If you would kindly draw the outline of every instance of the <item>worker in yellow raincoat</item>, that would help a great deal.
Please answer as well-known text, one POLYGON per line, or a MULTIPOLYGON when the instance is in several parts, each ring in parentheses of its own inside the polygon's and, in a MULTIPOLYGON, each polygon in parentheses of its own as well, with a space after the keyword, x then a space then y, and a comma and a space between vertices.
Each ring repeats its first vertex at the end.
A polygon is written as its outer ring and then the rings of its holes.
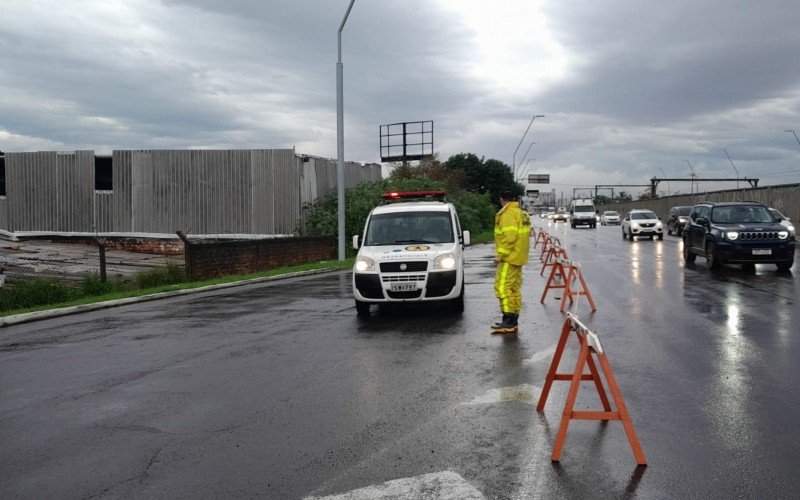
POLYGON ((528 262, 531 231, 531 224, 529 214, 520 209, 516 194, 510 191, 505 191, 500 196, 501 208, 496 215, 494 232, 495 246, 495 254, 494 261, 497 266, 494 289, 499 301, 502 314, 502 321, 492 326, 492 333, 517 333, 518 321, 522 303, 521 291, 522 279, 522 266, 528 262))

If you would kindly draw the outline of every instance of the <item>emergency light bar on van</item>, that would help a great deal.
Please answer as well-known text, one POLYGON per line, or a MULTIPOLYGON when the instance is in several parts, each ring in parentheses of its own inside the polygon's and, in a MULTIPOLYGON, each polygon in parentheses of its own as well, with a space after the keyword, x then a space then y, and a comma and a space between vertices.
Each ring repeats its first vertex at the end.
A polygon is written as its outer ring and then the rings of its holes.
POLYGON ((420 191, 395 191, 383 193, 382 196, 384 203, 396 201, 410 201, 415 199, 418 200, 433 199, 437 201, 444 201, 446 194, 445 190, 424 190, 420 191))

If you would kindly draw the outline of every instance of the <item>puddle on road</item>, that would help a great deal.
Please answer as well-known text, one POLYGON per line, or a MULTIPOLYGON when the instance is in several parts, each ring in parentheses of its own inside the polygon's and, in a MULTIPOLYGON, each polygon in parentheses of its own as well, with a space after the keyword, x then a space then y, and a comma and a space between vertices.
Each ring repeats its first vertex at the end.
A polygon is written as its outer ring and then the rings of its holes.
POLYGON ((556 343, 548 348, 541 351, 536 352, 531 358, 524 359, 523 362, 524 365, 530 365, 538 363, 544 361, 551 362, 556 348, 556 343))
POLYGON ((464 404, 472 405, 481 404, 491 404, 503 402, 520 402, 531 405, 535 404, 541 391, 541 388, 528 384, 524 384, 519 386, 505 387, 497 389, 493 389, 478 397, 464 404))

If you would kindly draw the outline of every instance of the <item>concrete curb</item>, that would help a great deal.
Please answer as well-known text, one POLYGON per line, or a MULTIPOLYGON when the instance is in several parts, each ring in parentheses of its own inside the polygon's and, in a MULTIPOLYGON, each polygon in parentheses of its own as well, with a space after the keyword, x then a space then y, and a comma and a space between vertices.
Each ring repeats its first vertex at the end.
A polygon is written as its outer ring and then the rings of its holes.
POLYGON ((162 292, 134 297, 61 308, 6 316, 0 318, 0 327, 52 318, 120 306, 156 300, 171 297, 211 291, 258 283, 266 282, 346 270, 326 268, 314 270, 296 272, 273 276, 252 279, 180 290, 162 292))

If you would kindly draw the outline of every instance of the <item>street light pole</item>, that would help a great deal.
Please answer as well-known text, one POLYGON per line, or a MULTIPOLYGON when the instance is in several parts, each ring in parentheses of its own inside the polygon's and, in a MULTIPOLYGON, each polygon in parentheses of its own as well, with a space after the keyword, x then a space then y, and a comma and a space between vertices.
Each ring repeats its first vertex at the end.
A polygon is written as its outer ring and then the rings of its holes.
POLYGON ((726 149, 722 149, 725 153, 736 173, 737 179, 737 191, 739 188, 739 178, 740 176, 738 170, 735 166, 731 158, 726 149))
POLYGON ((519 149, 533 122, 537 118, 543 118, 545 115, 534 115, 529 123, 528 127, 527 127, 525 132, 520 140, 518 145, 515 150, 512 156, 512 167, 513 177, 516 178, 516 165, 515 158, 516 154, 519 149))
POLYGON ((337 33, 338 41, 338 58, 336 67, 337 85, 337 191, 338 203, 337 207, 338 211, 338 257, 340 261, 345 260, 345 189, 344 142, 343 101, 343 73, 342 54, 341 35, 355 0, 351 0, 337 33))
POLYGON ((793 134, 799 145, 800 143, 800 138, 798 138, 797 134, 796 134, 794 129, 787 129, 789 130, 784 130, 784 132, 791 133, 793 134))
POLYGON ((696 175, 694 170, 691 164, 688 160, 682 160, 685 162, 689 165, 690 170, 691 168, 692 175, 691 173, 692 180, 690 184, 691 185, 690 189, 691 193, 692 198, 693 197, 694 179, 696 179, 696 175))

